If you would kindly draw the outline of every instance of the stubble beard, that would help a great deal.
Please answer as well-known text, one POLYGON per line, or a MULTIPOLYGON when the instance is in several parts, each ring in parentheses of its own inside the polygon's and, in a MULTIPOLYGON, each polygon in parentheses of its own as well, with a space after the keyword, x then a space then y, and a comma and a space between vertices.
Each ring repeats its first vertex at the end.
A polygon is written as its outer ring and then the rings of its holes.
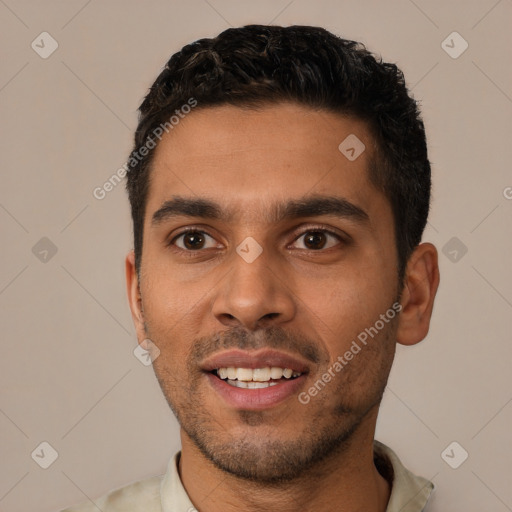
MULTIPOLYGON (((352 438, 369 412, 380 403, 380 399, 359 417, 341 407, 334 420, 321 427, 324 417, 313 418, 309 425, 291 440, 258 440, 249 432, 242 437, 227 441, 219 440, 219 432, 204 426, 208 419, 197 415, 190 415, 186 418, 177 417, 181 426, 206 459, 213 463, 217 468, 238 478, 265 485, 275 485, 293 481, 307 476, 310 480, 314 473, 321 475, 321 467, 327 460, 339 457, 350 447, 352 438), (334 423, 337 427, 332 429, 334 423)), ((246 411, 239 414, 241 422, 252 426, 265 421, 263 413, 256 411, 246 411)))
MULTIPOLYGON (((374 348, 364 347, 370 352, 385 351, 384 356, 378 361, 369 388, 369 394, 361 398, 358 404, 343 398, 354 376, 364 364, 363 357, 358 365, 346 366, 338 378, 338 385, 330 383, 331 389, 321 391, 317 404, 314 400, 303 406, 303 415, 310 417, 299 433, 295 427, 292 440, 272 440, 269 435, 257 437, 259 426, 268 434, 269 430, 265 425, 275 424, 275 418, 269 423, 268 411, 237 411, 238 425, 247 426, 238 438, 234 438, 207 411, 200 388, 204 385, 204 376, 199 372, 188 371, 189 387, 185 387, 182 381, 171 377, 172 372, 154 362, 154 369, 162 390, 182 429, 206 459, 219 469, 238 478, 265 485, 281 484, 305 477, 321 474, 322 468, 329 459, 342 456, 350 446, 354 436, 364 421, 380 404, 387 382, 394 354, 394 325, 390 323, 373 341, 374 348), (330 410, 321 406, 332 392, 341 397, 335 405, 330 405, 330 410)), ((284 410, 282 417, 286 420, 284 410)), ((279 429, 279 421, 275 428, 279 429)))

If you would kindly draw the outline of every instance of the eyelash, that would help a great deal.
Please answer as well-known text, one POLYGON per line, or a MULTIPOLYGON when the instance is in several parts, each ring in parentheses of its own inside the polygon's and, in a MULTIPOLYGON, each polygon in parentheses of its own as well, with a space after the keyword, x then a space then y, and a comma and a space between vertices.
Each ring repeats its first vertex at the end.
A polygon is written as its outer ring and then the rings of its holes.
MULTIPOLYGON (((204 252, 204 249, 190 250, 183 249, 175 246, 175 242, 181 237, 189 233, 196 233, 205 234, 213 238, 208 232, 202 229, 194 227, 190 227, 184 229, 172 238, 172 239, 167 245, 176 251, 187 254, 187 256, 194 257, 199 253, 204 252)), ((293 242, 296 242, 300 237, 312 232, 318 232, 325 233, 332 236, 342 243, 348 243, 348 235, 344 237, 338 233, 326 227, 312 226, 307 226, 306 228, 302 228, 302 231, 296 233, 293 242)), ((312 250, 302 249, 300 250, 311 252, 321 252, 325 249, 312 250)), ((325 250, 333 249, 333 247, 330 248, 325 250)))

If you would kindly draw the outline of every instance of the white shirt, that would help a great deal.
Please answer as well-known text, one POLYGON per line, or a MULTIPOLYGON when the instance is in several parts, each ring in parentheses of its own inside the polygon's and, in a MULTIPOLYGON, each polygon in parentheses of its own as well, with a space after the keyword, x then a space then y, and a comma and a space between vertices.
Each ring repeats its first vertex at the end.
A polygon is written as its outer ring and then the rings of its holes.
MULTIPOLYGON (((66 509, 61 512, 98 512, 98 508, 103 512, 197 512, 183 486, 178 471, 178 463, 181 452, 177 452, 171 459, 165 474, 140 481, 113 491, 94 502, 87 502, 80 505, 66 509)), ((434 512, 430 498, 435 488, 434 484, 425 478, 414 475, 404 467, 396 454, 388 447, 378 441, 374 441, 374 459, 379 472, 392 484, 391 493, 386 512, 434 512)))

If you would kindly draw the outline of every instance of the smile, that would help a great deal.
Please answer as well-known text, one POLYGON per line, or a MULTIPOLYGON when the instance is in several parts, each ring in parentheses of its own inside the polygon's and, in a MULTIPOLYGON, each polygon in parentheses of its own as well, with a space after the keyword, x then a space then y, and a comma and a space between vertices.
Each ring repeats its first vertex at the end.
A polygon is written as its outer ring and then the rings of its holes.
POLYGON ((251 368, 231 367, 216 368, 213 373, 233 387, 248 389, 259 389, 277 385, 285 379, 288 380, 300 377, 301 373, 288 368, 274 367, 251 368))

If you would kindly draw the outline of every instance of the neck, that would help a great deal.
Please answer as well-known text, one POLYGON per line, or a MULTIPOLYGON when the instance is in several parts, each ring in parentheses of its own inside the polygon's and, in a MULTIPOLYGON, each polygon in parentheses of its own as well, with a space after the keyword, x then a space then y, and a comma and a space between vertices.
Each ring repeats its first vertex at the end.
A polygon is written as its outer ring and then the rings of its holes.
POLYGON ((249 512, 276 510, 283 512, 290 512, 299 509, 304 512, 311 512, 320 510, 324 512, 339 511, 341 506, 345 512, 385 512, 390 494, 390 485, 378 472, 373 461, 373 443, 377 411, 365 419, 343 450, 318 464, 300 477, 288 482, 276 484, 266 484, 245 480, 220 470, 200 452, 187 435, 182 431, 182 449, 179 466, 180 477, 189 497, 199 512, 229 512, 243 510, 249 512))

